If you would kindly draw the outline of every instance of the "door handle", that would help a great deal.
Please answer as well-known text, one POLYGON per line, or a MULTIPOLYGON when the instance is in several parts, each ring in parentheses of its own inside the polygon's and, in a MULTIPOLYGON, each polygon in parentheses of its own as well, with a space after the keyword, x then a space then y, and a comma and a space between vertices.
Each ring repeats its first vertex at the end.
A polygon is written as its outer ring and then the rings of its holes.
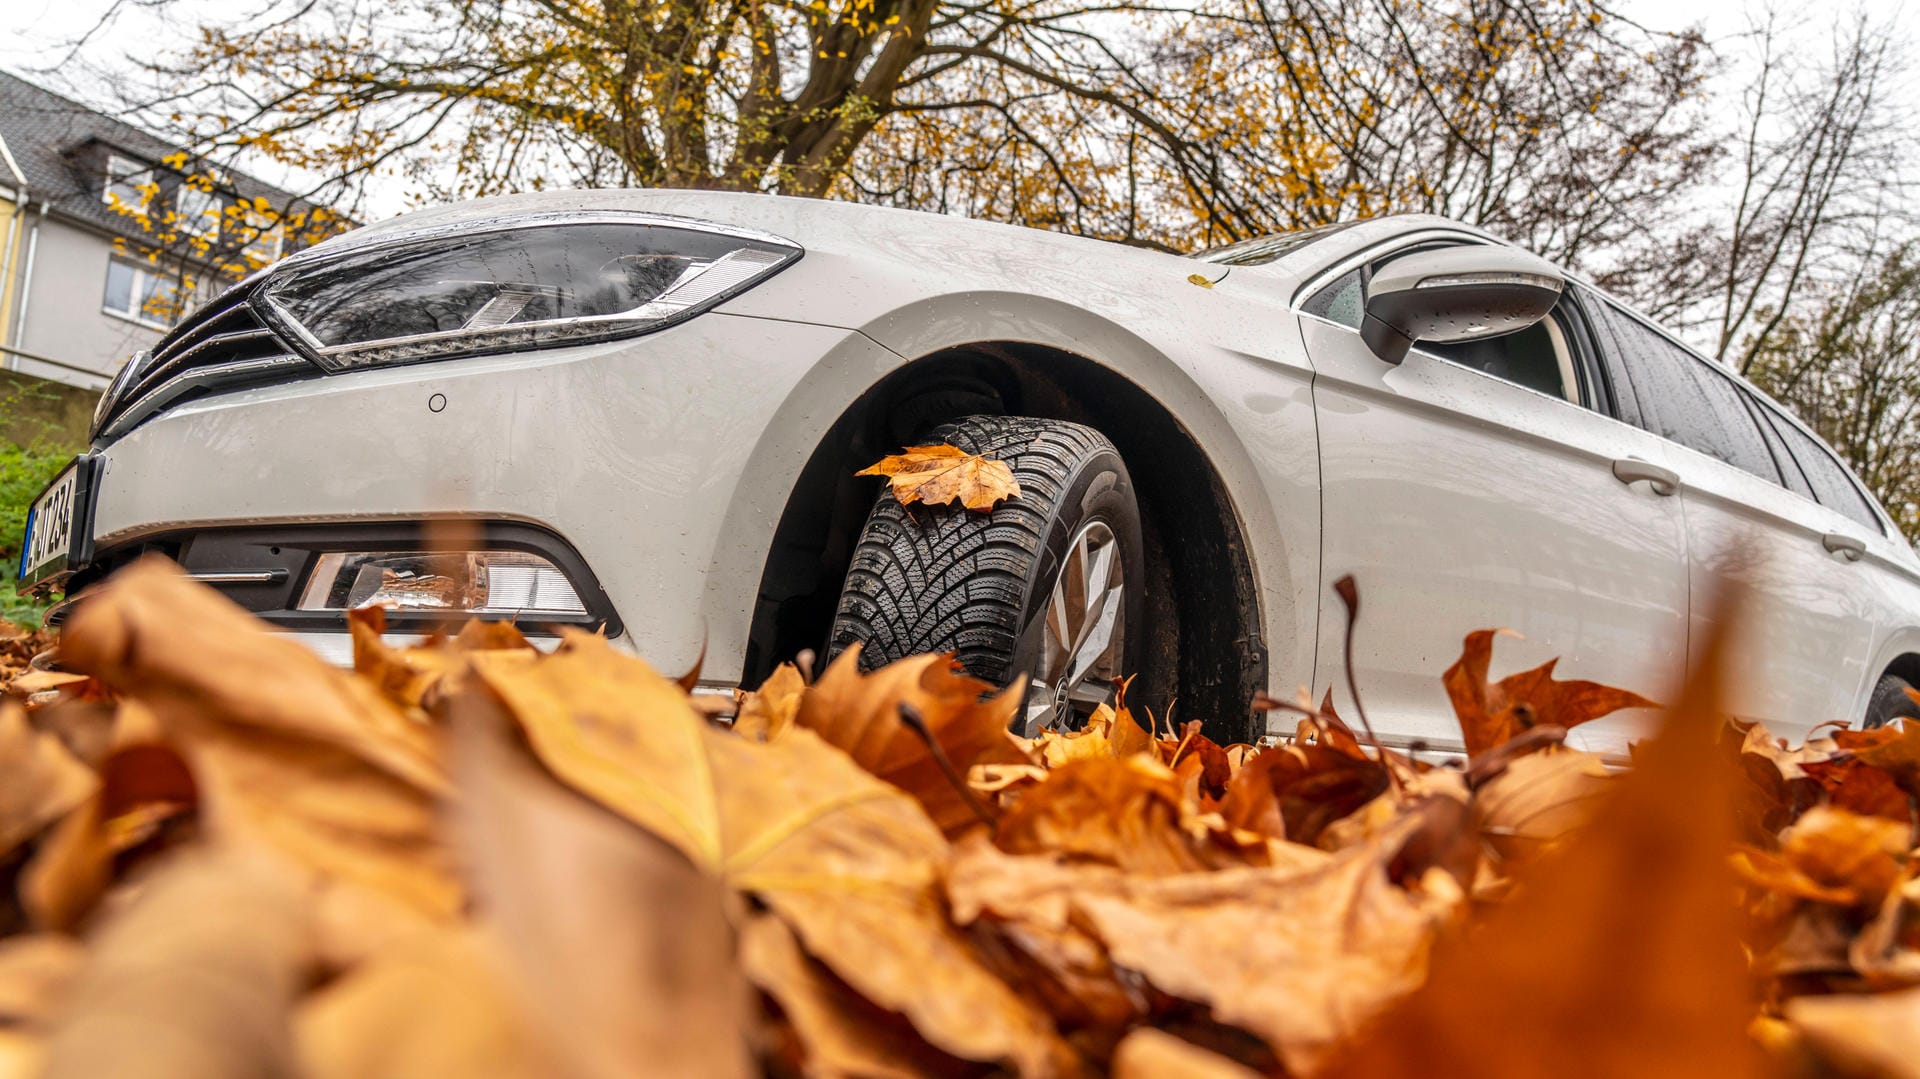
POLYGON ((1862 541, 1840 533, 1829 532, 1822 535, 1822 544, 1825 550, 1831 554, 1837 554, 1849 562, 1855 562, 1865 555, 1866 547, 1862 541))
POLYGON ((1680 477, 1676 472, 1638 458, 1627 457, 1613 460, 1612 465, 1612 475, 1623 484, 1645 481, 1656 495, 1671 496, 1680 488, 1680 477))

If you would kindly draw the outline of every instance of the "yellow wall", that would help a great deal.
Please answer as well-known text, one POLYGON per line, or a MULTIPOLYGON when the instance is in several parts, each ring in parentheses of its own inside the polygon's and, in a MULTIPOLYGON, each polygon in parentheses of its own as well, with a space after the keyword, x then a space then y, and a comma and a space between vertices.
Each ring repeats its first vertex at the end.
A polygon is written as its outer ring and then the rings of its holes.
MULTIPOLYGON (((15 286, 20 270, 19 262, 24 244, 24 236, 13 237, 14 217, 21 211, 13 201, 0 199, 0 265, 4 265, 6 280, 0 280, 0 345, 11 341, 12 307, 16 291, 15 286), (9 255, 7 243, 10 238, 14 240, 13 249, 9 255)), ((11 357, 0 357, 0 367, 10 366, 5 361, 11 357)))

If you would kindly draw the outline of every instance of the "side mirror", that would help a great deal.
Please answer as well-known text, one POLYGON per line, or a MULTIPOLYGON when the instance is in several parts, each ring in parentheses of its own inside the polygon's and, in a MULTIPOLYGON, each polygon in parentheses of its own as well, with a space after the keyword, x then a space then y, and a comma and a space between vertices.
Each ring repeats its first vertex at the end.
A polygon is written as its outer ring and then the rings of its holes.
POLYGON ((1566 283, 1560 271, 1544 259, 1509 247, 1470 244, 1422 251, 1395 258, 1375 269, 1365 288, 1361 336, 1370 349, 1385 362, 1399 364, 1415 342, 1458 342, 1497 337, 1523 330, 1545 317, 1559 299, 1566 283))

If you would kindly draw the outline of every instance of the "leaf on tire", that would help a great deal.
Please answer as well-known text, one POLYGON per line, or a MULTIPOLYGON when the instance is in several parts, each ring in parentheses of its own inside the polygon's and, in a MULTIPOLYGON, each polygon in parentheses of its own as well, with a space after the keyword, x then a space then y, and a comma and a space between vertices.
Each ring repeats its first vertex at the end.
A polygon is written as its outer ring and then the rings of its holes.
POLYGON ((855 475, 887 477, 896 498, 902 504, 946 505, 958 502, 970 510, 986 512, 1001 500, 1020 497, 1021 489, 1007 462, 967 453, 949 444, 911 446, 900 454, 888 456, 855 475))

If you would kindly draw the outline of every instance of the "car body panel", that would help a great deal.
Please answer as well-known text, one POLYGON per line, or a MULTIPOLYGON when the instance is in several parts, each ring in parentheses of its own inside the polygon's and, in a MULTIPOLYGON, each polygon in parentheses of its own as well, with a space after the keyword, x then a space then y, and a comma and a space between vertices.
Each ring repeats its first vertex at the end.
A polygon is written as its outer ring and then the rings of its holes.
MULTIPOLYGON (((365 371, 215 396, 176 407, 101 449, 108 462, 96 520, 102 545, 175 528, 250 522, 491 516, 538 522, 567 539, 595 570, 643 657, 677 675, 705 654, 705 678, 723 686, 739 678, 760 581, 782 511, 804 465, 849 406, 891 373, 939 350, 984 341, 1024 341, 1083 356, 1121 375, 1165 406, 1210 462, 1237 519, 1257 583, 1273 691, 1341 686, 1341 614, 1326 585, 1345 571, 1362 578, 1361 689, 1384 733, 1442 741, 1454 730, 1440 677, 1469 629, 1508 626, 1527 636, 1500 645, 1496 674, 1564 655, 1559 673, 1668 694, 1687 635, 1689 574, 1680 535, 1697 547, 1718 541, 1718 530, 1693 533, 1681 499, 1661 499, 1614 482, 1605 465, 1618 454, 1669 462, 1684 451, 1636 427, 1420 354, 1396 369, 1331 336, 1350 332, 1294 313, 1303 289, 1354 256, 1433 231, 1494 243, 1480 231, 1422 215, 1356 223, 1264 266, 1230 266, 1018 227, 826 201, 687 191, 595 191, 507 196, 428 210, 364 228, 294 257, 305 259, 423 227, 481 225, 503 214, 628 209, 708 219, 793 239, 807 252, 795 265, 694 319, 633 340, 365 371), (1515 476, 1516 455, 1536 453, 1537 475, 1515 476), (1623 625, 1656 627, 1628 640, 1623 625)), ((1874 575, 1873 604, 1845 601, 1873 626, 1872 643, 1840 663, 1845 681, 1920 643, 1920 562, 1888 537, 1876 537, 1858 569, 1874 575)), ((1615 748, 1632 722, 1594 728, 1595 743, 1615 748)), ((1862 704, 1871 684, 1834 691, 1862 704)))
MULTIPOLYGON (((1460 656, 1464 637, 1474 629, 1506 629, 1517 635, 1497 640, 1495 677, 1559 658, 1558 676, 1602 681, 1658 697, 1682 677, 1688 598, 1686 529, 1679 501, 1619 483, 1609 471, 1614 460, 1635 455, 1661 464, 1666 449, 1658 438, 1594 412, 1415 350, 1399 367, 1380 363, 1349 328, 1303 314, 1302 340, 1316 362, 1324 486, 1324 576, 1327 583, 1351 572, 1360 584, 1362 614, 1355 628, 1354 664, 1363 697, 1375 715, 1390 716, 1395 733, 1444 749, 1460 748, 1459 731, 1440 674, 1460 656)), ((1623 713, 1582 730, 1577 740, 1620 753, 1645 717, 1623 713)), ((1343 656, 1326 647, 1315 680, 1344 696, 1343 656)), ((1337 605, 1326 605, 1321 616, 1321 640, 1340 640, 1346 613, 1337 605)))
MULTIPOLYGON (((219 396, 190 404, 141 426, 103 451, 106 463, 95 519, 99 544, 109 545, 168 530, 233 523, 417 519, 468 517, 522 520, 551 528, 578 549, 614 600, 636 650, 665 672, 682 674, 709 652, 711 675, 736 678, 760 573, 736 568, 765 555, 768 538, 800 464, 770 469, 754 453, 802 377, 821 365, 864 382, 901 361, 865 337, 841 329, 714 314, 633 341, 387 369, 219 396), (443 412, 429 409, 434 394, 445 396, 443 412)), ((809 431, 787 413, 792 439, 820 438, 836 408, 809 431)))

